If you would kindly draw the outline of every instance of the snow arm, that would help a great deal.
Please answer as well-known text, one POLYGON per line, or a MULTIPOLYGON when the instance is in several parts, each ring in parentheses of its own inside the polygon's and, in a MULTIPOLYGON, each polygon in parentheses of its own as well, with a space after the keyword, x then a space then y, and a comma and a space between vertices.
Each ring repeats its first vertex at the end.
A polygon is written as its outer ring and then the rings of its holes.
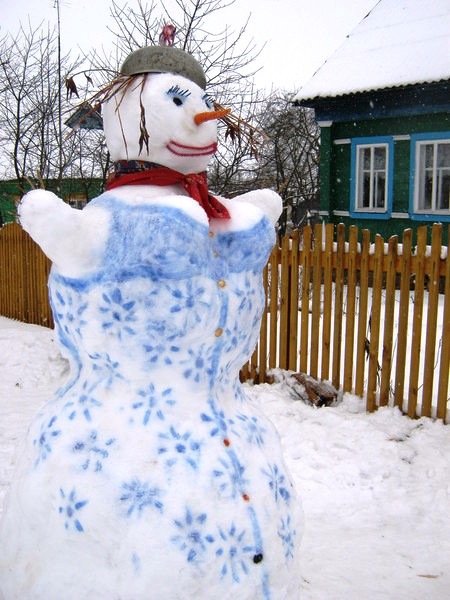
POLYGON ((275 225, 282 211, 282 199, 277 193, 269 189, 262 189, 256 190, 234 197, 234 201, 243 202, 253 205, 260 209, 270 220, 275 225))
POLYGON ((81 211, 72 208, 51 192, 43 190, 33 190, 24 196, 19 206, 18 213, 20 222, 22 226, 61 272, 68 277, 75 277, 85 274, 98 268, 105 245, 108 228, 108 215, 100 209, 85 210, 81 211))

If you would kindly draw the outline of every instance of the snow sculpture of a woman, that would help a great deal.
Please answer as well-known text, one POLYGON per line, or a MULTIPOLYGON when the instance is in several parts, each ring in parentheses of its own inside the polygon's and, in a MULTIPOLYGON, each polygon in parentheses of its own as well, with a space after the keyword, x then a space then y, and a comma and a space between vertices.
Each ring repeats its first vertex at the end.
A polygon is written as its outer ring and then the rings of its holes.
POLYGON ((299 506, 282 457, 278 436, 271 424, 246 397, 238 378, 239 368, 250 357, 257 340, 264 298, 260 275, 275 241, 274 225, 280 210, 280 198, 270 190, 255 191, 230 200, 209 195, 204 171, 216 147, 216 120, 227 112, 215 110, 206 94, 204 73, 194 58, 174 48, 144 48, 128 57, 104 104, 104 130, 115 170, 107 191, 77 212, 49 192, 37 190, 27 194, 20 207, 21 223, 53 262, 49 285, 59 343, 72 364, 70 378, 34 419, 20 457, 0 533, 0 587, 4 600, 113 600, 211 600, 297 600, 299 587, 298 546, 300 526, 299 506))

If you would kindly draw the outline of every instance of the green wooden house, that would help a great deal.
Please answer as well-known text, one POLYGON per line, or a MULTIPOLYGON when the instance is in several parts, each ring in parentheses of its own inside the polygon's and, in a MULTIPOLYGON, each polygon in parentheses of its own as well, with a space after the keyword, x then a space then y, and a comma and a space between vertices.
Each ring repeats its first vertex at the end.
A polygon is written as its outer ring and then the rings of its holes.
POLYGON ((348 36, 341 46, 300 90, 294 100, 298 105, 313 107, 321 132, 320 193, 320 215, 325 222, 354 224, 385 236, 401 233, 404 229, 435 222, 450 223, 450 0, 434 0, 428 3, 421 0, 380 0, 372 10, 348 36))
MULTIPOLYGON (((45 189, 53 192, 63 199, 74 208, 82 209, 89 200, 101 194, 103 190, 104 184, 103 180, 99 178, 82 179, 80 178, 63 179, 60 183, 57 179, 48 179, 44 181, 45 189)), ((16 211, 17 205, 23 195, 18 180, 10 179, 12 180, 0 180, 0 226, 8 222, 12 222, 16 220, 16 211)), ((24 193, 42 184, 38 181, 27 180, 24 186, 24 193)))

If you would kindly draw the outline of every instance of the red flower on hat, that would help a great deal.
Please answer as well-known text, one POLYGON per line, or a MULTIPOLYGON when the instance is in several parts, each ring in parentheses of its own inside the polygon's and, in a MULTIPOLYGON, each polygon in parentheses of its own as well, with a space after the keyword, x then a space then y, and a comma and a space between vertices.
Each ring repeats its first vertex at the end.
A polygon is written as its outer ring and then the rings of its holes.
POLYGON ((160 45, 165 46, 172 46, 174 43, 174 41, 176 30, 175 26, 170 24, 168 25, 166 24, 163 28, 161 33, 159 37, 159 41, 160 45))

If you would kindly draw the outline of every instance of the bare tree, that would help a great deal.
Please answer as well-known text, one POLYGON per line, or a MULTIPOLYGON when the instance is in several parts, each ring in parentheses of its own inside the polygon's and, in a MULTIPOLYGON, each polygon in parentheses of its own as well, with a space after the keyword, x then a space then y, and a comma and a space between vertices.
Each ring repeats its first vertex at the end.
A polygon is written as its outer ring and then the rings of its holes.
POLYGON ((60 151, 61 145, 59 121, 62 117, 59 110, 59 89, 60 71, 72 71, 74 66, 66 55, 58 62, 57 45, 57 36, 56 31, 40 27, 33 30, 29 24, 28 28, 21 26, 17 36, 5 35, 0 41, 0 141, 7 156, 2 166, 6 176, 12 171, 23 193, 26 180, 30 178, 39 178, 44 181, 50 178, 60 179, 71 159, 70 155, 60 151))
POLYGON ((251 106, 253 110, 253 121, 257 128, 266 134, 265 142, 258 149, 257 156, 251 155, 248 142, 242 142, 230 153, 227 147, 218 154, 210 172, 210 179, 213 189, 220 193, 232 196, 249 190, 268 187, 277 191, 282 197, 284 210, 279 222, 280 233, 284 234, 287 228, 297 227, 306 221, 309 214, 318 207, 319 130, 315 121, 313 111, 294 106, 291 101, 293 94, 285 92, 274 91, 267 97, 259 98, 257 93, 253 98, 251 106))
POLYGON ((103 187, 107 177, 109 166, 109 154, 106 147, 102 130, 79 129, 75 135, 71 135, 66 138, 64 142, 64 153, 72 157, 65 170, 65 178, 72 180, 77 180, 77 187, 78 193, 83 192, 84 198, 91 198, 94 191, 97 192, 99 188, 99 178, 103 187))
POLYGON ((234 32, 229 26, 217 25, 221 20, 217 17, 217 13, 232 6, 236 0, 174 0, 172 5, 154 0, 149 4, 138 0, 136 10, 113 0, 110 11, 116 25, 111 30, 115 36, 118 54, 125 58, 130 52, 147 45, 157 45, 163 25, 169 23, 176 28, 175 45, 195 56, 204 69, 208 82, 208 88, 218 101, 229 105, 236 100, 235 93, 237 87, 242 94, 246 84, 252 85, 253 77, 257 71, 256 60, 262 50, 253 39, 248 37, 248 17, 240 28, 234 32))
POLYGON ((305 219, 309 211, 318 207, 319 130, 312 110, 294 106, 291 100, 294 94, 274 92, 262 106, 257 119, 259 125, 268 135, 268 141, 261 150, 257 168, 254 174, 261 186, 272 187, 283 197, 284 214, 280 220, 280 228, 283 234, 287 226, 299 226, 305 219))

